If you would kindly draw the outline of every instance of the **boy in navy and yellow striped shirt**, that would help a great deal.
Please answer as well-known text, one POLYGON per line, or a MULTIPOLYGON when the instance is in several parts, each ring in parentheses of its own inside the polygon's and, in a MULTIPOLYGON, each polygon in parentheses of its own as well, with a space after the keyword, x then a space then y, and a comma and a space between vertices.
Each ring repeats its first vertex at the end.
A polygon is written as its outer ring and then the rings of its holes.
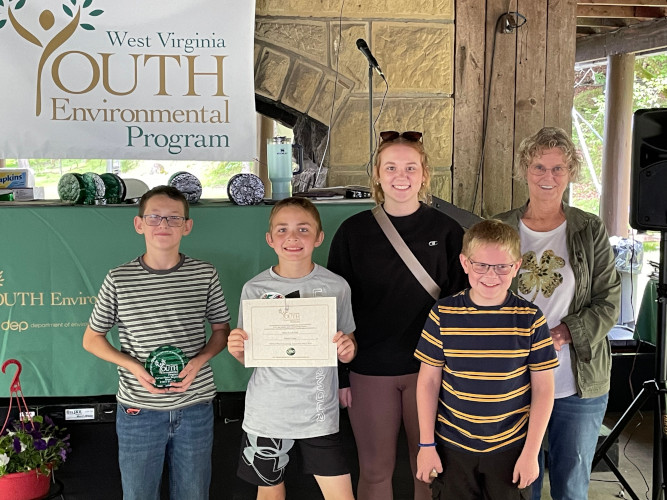
POLYGON ((455 295, 439 300, 431 310, 414 355, 422 362, 417 385, 417 397, 420 431, 417 478, 433 484, 433 490, 440 490, 441 498, 500 500, 529 498, 530 485, 539 474, 538 454, 553 405, 554 393, 553 370, 558 363, 546 319, 538 307, 511 292, 509 288, 521 265, 520 241, 517 232, 509 226, 494 220, 485 220, 471 227, 465 235, 460 260, 471 286, 455 295))

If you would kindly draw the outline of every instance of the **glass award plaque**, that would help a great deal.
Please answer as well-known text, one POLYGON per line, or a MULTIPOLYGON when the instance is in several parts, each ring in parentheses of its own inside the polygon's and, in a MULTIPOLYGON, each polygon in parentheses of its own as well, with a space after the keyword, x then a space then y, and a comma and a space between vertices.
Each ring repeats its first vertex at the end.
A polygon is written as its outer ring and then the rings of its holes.
POLYGON ((160 388, 164 388, 169 387, 172 382, 180 382, 181 380, 178 376, 189 360, 179 348, 167 345, 158 348, 151 352, 145 363, 145 368, 155 379, 155 387, 160 388))

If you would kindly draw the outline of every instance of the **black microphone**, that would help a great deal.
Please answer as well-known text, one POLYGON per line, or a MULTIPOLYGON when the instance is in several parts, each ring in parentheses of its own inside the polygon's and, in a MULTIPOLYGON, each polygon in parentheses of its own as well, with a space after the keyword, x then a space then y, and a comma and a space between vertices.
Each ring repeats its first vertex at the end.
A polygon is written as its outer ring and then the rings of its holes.
POLYGON ((360 38, 356 42, 357 48, 364 54, 368 61, 371 67, 375 69, 382 78, 386 78, 385 77, 377 61, 371 52, 365 40, 360 38))

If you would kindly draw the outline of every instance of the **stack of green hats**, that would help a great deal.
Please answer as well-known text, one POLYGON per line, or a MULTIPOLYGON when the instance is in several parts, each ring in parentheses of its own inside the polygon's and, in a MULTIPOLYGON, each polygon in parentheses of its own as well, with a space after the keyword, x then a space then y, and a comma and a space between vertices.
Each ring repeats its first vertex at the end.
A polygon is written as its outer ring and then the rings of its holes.
POLYGON ((105 204, 118 204, 124 201, 126 190, 124 182, 118 175, 111 173, 104 173, 100 175, 93 172, 88 172, 83 174, 75 173, 68 173, 63 175, 59 181, 57 189, 60 198, 63 202, 67 202, 75 204, 98 205, 105 204))

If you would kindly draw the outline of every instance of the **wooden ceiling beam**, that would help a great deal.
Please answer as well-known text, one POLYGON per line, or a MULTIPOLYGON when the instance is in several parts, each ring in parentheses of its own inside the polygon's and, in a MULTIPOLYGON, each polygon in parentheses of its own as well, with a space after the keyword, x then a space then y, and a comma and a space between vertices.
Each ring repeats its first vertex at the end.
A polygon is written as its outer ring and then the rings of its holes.
POLYGON ((631 6, 658 7, 665 7, 665 0, 578 0, 577 3, 578 6, 631 6))
POLYGON ((614 30, 614 28, 597 27, 589 26, 583 27, 577 27, 576 32, 577 37, 582 37, 600 34, 604 34, 614 30))
POLYGON ((655 7, 635 7, 635 17, 645 17, 652 18, 667 17, 667 8, 663 6, 659 8, 655 7))
POLYGON ((635 7, 601 6, 583 6, 578 4, 577 9, 577 17, 586 17, 609 18, 626 18, 635 16, 635 7))
POLYGON ((667 17, 643 22, 619 29, 607 34, 593 35, 579 38, 576 43, 576 49, 575 62, 578 63, 605 59, 610 55, 628 53, 639 53, 667 48, 667 17))
POLYGON ((602 27, 619 28, 629 26, 642 21, 632 18, 587 18, 577 18, 576 27, 602 27))
POLYGON ((618 6, 598 5, 586 5, 578 4, 577 9, 577 17, 619 18, 635 18, 639 17, 646 18, 657 18, 665 16, 664 3, 662 8, 650 7, 618 6))

